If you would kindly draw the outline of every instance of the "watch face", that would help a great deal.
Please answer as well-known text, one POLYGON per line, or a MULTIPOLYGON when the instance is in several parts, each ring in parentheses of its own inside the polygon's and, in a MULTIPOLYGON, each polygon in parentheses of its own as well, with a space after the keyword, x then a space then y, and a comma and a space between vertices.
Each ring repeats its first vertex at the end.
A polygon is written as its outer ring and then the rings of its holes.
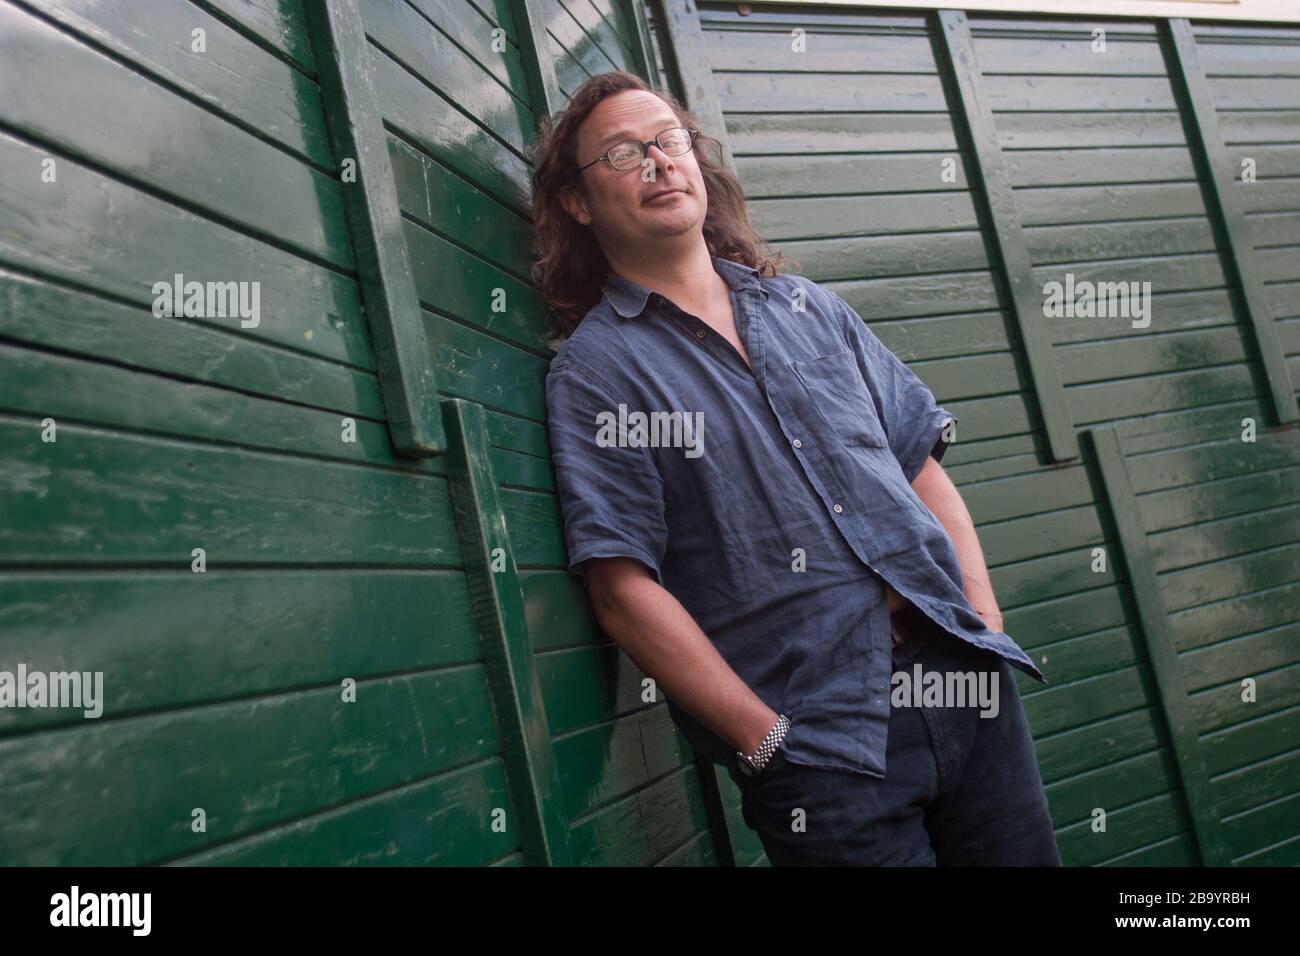
POLYGON ((757 772, 746 757, 737 757, 737 762, 742 773, 749 777, 755 776, 757 772))

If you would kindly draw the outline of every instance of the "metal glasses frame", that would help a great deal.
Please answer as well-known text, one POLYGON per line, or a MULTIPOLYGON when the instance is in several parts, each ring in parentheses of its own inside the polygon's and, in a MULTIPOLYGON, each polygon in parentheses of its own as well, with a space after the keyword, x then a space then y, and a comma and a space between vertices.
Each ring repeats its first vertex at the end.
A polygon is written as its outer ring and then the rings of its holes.
POLYGON ((609 164, 615 170, 625 172, 636 167, 632 166, 625 170, 619 170, 608 157, 609 152, 615 148, 629 142, 636 143, 642 151, 642 156, 636 165, 638 165, 648 157, 648 149, 650 145, 657 145, 667 156, 684 155, 694 148, 695 142, 701 131, 694 127, 671 127, 661 131, 651 141, 627 140, 622 140, 612 145, 598 158, 580 167, 574 172, 573 177, 577 178, 582 171, 599 162, 603 161, 609 164), (690 137, 690 143, 687 149, 677 154, 668 153, 659 142, 659 138, 665 134, 678 129, 685 129, 690 137))

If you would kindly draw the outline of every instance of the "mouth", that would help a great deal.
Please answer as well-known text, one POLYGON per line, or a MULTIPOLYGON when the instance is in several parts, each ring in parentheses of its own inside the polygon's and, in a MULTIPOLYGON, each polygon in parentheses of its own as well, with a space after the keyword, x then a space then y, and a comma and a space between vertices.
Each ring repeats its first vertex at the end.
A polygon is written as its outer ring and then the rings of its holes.
POLYGON ((667 197, 681 194, 684 190, 676 189, 658 191, 643 201, 643 204, 648 204, 667 197))

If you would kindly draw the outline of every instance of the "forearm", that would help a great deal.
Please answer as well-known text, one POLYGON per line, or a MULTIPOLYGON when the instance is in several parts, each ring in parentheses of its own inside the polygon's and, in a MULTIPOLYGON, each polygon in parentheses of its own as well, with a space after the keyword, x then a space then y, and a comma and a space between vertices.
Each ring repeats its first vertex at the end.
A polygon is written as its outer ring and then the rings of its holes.
POLYGON ((620 586, 616 595, 594 608, 601 627, 656 684, 676 704, 738 750, 749 753, 755 750, 780 716, 763 702, 723 659, 705 633, 675 597, 650 577, 639 577, 620 586))
POLYGON ((949 534, 958 557, 963 576, 963 589, 969 603, 987 618, 999 614, 999 607, 989 576, 983 551, 972 519, 961 495, 940 464, 932 458, 927 458, 926 464, 912 484, 919 497, 930 509, 949 534))

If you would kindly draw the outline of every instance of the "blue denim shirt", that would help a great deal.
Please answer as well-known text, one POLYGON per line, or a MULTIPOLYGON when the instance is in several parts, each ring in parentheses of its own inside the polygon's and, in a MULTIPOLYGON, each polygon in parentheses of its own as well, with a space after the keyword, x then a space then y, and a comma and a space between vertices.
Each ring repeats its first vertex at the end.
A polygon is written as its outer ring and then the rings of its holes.
MULTIPOLYGON (((892 637, 884 580, 945 630, 980 648, 991 650, 1042 682, 1044 676, 1010 636, 990 629, 965 597, 959 560, 947 531, 911 487, 928 454, 939 460, 946 449, 943 426, 955 418, 837 294, 797 274, 763 278, 756 269, 715 256, 714 267, 729 285, 737 329, 754 369, 724 337, 656 292, 611 272, 602 299, 557 350, 546 379, 550 442, 571 572, 592 557, 628 556, 642 561, 689 612, 726 661, 766 704, 792 721, 781 748, 792 763, 884 777, 889 716, 892 637), (697 431, 638 428, 635 413, 683 413, 679 421, 701 424, 697 431)), ((736 750, 669 699, 670 715, 695 749, 715 763, 734 768, 736 750)))

